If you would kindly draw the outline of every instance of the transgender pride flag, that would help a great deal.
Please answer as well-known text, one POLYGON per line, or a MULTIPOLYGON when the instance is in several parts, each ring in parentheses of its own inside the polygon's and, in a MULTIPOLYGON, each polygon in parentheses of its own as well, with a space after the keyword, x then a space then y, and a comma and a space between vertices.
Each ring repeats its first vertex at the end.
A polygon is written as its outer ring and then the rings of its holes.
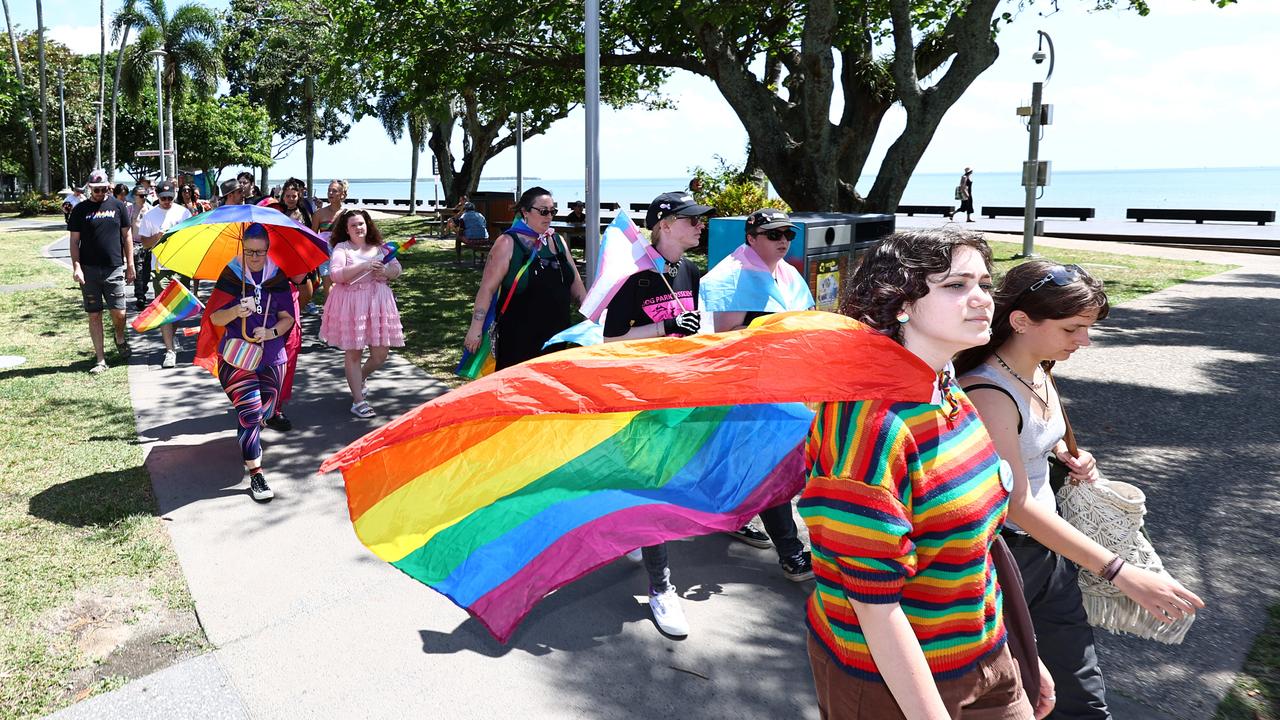
POLYGON ((172 280, 166 288, 144 309, 136 317, 130 326, 137 332, 144 332, 166 324, 198 316, 203 312, 204 306, 180 281, 172 280))
POLYGON ((750 312, 778 312, 807 310, 814 307, 815 302, 807 283, 797 270, 785 261, 780 261, 771 273, 754 249, 744 243, 707 273, 699 283, 699 309, 709 312, 743 311, 750 312))
POLYGON ((580 312, 594 322, 599 322, 602 314, 628 277, 641 270, 662 270, 666 262, 640 233, 625 211, 619 210, 615 219, 606 229, 601 241, 600 256, 592 284, 580 308, 580 312))

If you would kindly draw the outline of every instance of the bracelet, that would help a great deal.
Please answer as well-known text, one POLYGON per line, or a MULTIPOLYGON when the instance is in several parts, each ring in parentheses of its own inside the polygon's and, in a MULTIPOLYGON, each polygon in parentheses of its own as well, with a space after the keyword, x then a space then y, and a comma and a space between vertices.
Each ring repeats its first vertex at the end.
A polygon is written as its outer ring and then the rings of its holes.
POLYGON ((1112 581, 1117 575, 1124 561, 1117 553, 1098 573, 1099 576, 1108 581, 1112 581))
POLYGON ((273 334, 273 338, 278 338, 280 334, 278 328, 273 326, 271 329, 272 329, 273 334))

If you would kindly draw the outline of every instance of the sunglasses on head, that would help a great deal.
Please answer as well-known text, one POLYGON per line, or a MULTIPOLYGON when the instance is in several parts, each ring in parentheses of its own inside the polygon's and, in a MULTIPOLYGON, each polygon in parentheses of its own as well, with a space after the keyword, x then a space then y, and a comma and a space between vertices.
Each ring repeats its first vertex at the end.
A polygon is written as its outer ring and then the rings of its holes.
POLYGON ((784 239, 791 242, 796 236, 795 231, 790 229, 780 230, 782 229, 772 229, 770 230, 753 232, 752 234, 757 237, 764 237, 772 241, 779 241, 784 239))
POLYGON ((552 216, 558 213, 558 209, 555 205, 549 208, 541 208, 533 205, 529 210, 537 212, 543 216, 543 217, 552 216))
POLYGON ((1051 267, 1045 276, 1028 287, 1023 293, 1031 293, 1037 291, 1046 284, 1051 282, 1056 286, 1066 286, 1088 275, 1079 265, 1073 265, 1051 267))

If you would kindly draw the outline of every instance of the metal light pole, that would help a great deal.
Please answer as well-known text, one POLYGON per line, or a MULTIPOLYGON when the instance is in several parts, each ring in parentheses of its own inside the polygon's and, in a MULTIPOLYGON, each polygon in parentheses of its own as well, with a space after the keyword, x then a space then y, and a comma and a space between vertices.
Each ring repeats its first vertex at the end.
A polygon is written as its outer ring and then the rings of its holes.
POLYGON ((65 101, 64 88, 64 71, 59 67, 58 74, 61 129, 62 151, 62 156, 64 176, 64 188, 70 188, 69 179, 68 160, 66 138, 65 101))
POLYGON ((599 130, 600 72, 600 11, 599 0, 585 0, 585 52, 586 168, 586 221, 585 252, 587 284, 594 280, 594 274, 599 254, 600 209, 599 192, 599 130))
POLYGON ((163 71, 162 67, 163 59, 167 54, 164 50, 156 49, 149 54, 156 60, 156 83, 157 105, 158 133, 159 164, 160 172, 158 180, 166 178, 166 166, 164 140, 165 136, 164 125, 162 78, 163 71))
POLYGON ((1039 65, 1047 58, 1042 48, 1047 41, 1049 49, 1047 57, 1049 61, 1048 71, 1044 82, 1033 82, 1031 107, 1018 108, 1019 115, 1028 115, 1029 148, 1027 161, 1023 169, 1022 183, 1025 189, 1024 225, 1022 257, 1032 257, 1034 253, 1034 239, 1036 227, 1036 197, 1039 187, 1048 184, 1048 168, 1046 163, 1045 172, 1041 173, 1040 162, 1038 157, 1040 136, 1043 127, 1049 124, 1042 101, 1043 88, 1051 78, 1054 67, 1054 50, 1052 40, 1048 34, 1042 31, 1037 31, 1039 38, 1038 48, 1031 58, 1039 65))
POLYGON ((517 118, 516 158, 516 195, 518 199, 523 193, 523 167, 522 158, 524 133, 523 126, 523 116, 521 112, 517 118))

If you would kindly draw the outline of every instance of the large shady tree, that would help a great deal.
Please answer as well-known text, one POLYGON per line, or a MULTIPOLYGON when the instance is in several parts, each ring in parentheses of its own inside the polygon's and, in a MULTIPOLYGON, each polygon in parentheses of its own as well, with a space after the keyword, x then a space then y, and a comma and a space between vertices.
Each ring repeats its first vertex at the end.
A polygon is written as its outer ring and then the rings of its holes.
MULTIPOLYGON (((427 147, 436 159, 448 203, 455 203, 460 195, 474 193, 488 161, 517 143, 517 120, 522 118, 524 138, 538 136, 584 101, 583 68, 527 61, 518 49, 543 45, 582 55, 582 3, 555 2, 536 5, 485 0, 406 0, 398 3, 333 3, 333 13, 341 32, 344 67, 362 91, 352 100, 353 114, 385 117, 389 98, 400 117, 425 123, 427 147)), ((662 102, 656 91, 669 71, 659 67, 618 65, 601 72, 601 100, 614 108, 635 103, 656 107, 662 102)), ((547 175, 565 172, 547 169, 547 175)), ((408 124, 411 142, 414 128, 408 124)))
MULTIPOLYGON (((1052 11, 1065 0, 684 0, 632 0, 602 3, 602 66, 680 69, 711 79, 748 132, 754 157, 782 197, 796 210, 893 210, 945 114, 999 55, 998 32, 1020 13, 1037 7, 1052 11), (892 142, 869 190, 857 188, 887 111, 897 103, 906 111, 906 126, 892 142), (844 106, 832 121, 837 89, 844 106)), ((566 82, 584 64, 580 42, 508 34, 498 25, 481 23, 452 33, 453 51, 462 54, 504 53, 510 62, 564 70, 566 82)), ((494 0, 468 0, 469 17, 492 17, 554 32, 558 28, 581 32, 583 7, 578 3, 505 3, 494 0)), ((1150 11, 1145 0, 1081 0, 1088 8, 1128 7, 1143 15, 1150 11)), ((1223 7, 1235 0, 1204 0, 1223 7)), ((435 33, 450 34, 449 27, 436 27, 435 33)))

